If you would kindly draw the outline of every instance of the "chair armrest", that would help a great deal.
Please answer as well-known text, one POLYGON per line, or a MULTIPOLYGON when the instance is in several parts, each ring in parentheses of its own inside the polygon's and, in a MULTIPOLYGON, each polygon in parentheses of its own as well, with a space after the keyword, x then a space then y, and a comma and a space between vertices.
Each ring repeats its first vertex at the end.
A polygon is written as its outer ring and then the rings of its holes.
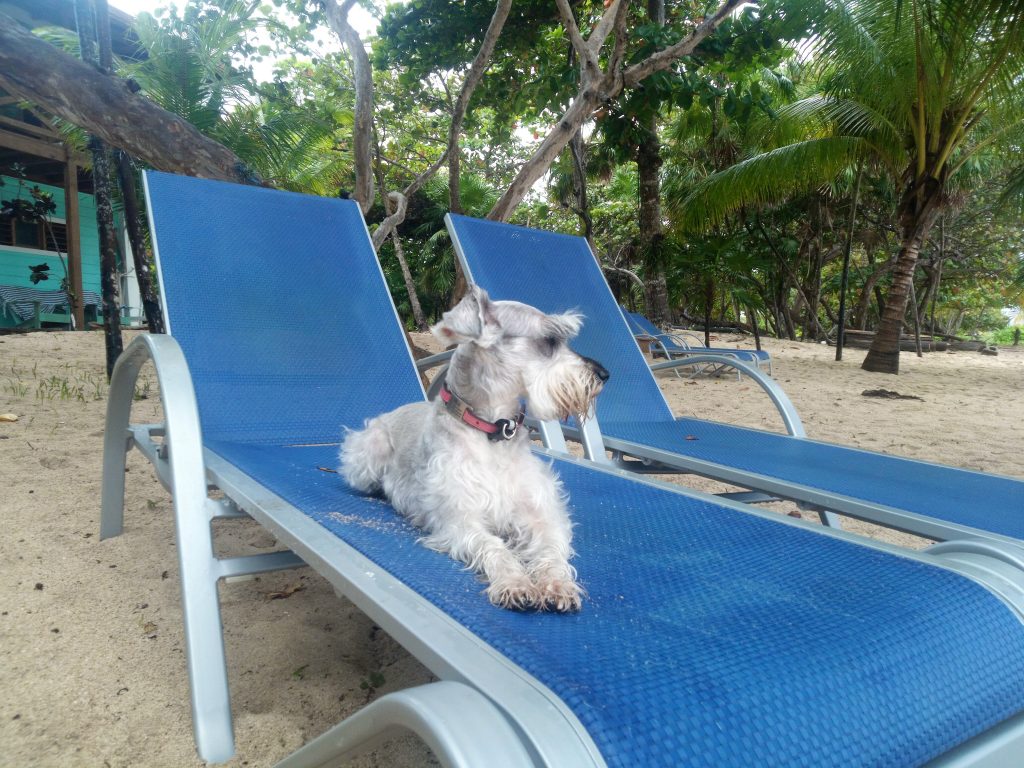
POLYGON ((104 470, 101 509, 101 539, 119 535, 123 526, 124 456, 135 384, 142 366, 148 360, 152 360, 157 374, 166 423, 166 444, 173 446, 169 458, 172 482, 170 490, 177 503, 205 506, 207 499, 201 430, 196 399, 187 363, 177 341, 170 336, 143 334, 134 339, 117 360, 111 379, 104 437, 104 470))
POLYGON ((447 362, 451 358, 454 353, 454 349, 416 360, 415 364, 417 371, 422 372, 438 366, 447 362))
POLYGON ((763 373, 759 368, 726 355, 716 354, 696 354, 679 359, 651 364, 650 369, 655 371, 704 363, 713 363, 730 367, 749 376, 760 385, 772 401, 780 415, 789 435, 802 438, 807 436, 799 416, 793 403, 776 381, 763 373))

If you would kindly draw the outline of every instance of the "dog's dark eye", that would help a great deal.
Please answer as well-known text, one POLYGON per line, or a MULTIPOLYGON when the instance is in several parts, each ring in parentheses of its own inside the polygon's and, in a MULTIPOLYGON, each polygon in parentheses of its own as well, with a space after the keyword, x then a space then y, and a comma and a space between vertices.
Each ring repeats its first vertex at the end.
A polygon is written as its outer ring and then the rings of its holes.
POLYGON ((558 347, 560 340, 554 336, 548 336, 541 340, 541 346, 546 355, 552 355, 558 347))

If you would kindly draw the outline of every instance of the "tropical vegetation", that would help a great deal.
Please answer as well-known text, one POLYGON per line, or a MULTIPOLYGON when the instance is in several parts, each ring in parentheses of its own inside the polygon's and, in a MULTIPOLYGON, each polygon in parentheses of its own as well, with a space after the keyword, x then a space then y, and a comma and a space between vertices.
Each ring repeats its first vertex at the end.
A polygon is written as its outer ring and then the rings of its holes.
POLYGON ((376 32, 362 38, 312 0, 192 0, 183 7, 139 15, 134 26, 143 53, 118 69, 150 99, 233 151, 265 184, 323 195, 357 193, 372 229, 390 221, 376 244, 400 311, 412 326, 422 327, 450 306, 460 286, 442 218, 451 209, 586 235, 621 300, 658 320, 706 330, 726 327, 796 339, 834 342, 839 327, 875 332, 864 368, 897 374, 901 334, 972 337, 1006 325, 999 309, 1024 301, 1024 1, 1015 0, 764 0, 760 2, 541 0, 419 0, 383 5, 363 2, 380 19, 376 32), (359 171, 358 123, 369 102, 368 171, 359 171), (684 43, 718 12, 714 27, 690 49, 684 43), (527 167, 539 163, 542 171, 515 196, 527 167), (354 38, 367 56, 353 58, 354 38), (663 52, 686 49, 666 63, 663 52), (375 195, 357 192, 368 181, 375 195), (551 147, 560 127, 565 141, 551 147))

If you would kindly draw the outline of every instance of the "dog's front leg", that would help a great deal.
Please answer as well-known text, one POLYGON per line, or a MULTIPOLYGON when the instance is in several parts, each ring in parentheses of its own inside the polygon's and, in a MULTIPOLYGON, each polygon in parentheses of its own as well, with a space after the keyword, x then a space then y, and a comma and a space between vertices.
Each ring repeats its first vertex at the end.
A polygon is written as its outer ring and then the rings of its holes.
POLYGON ((523 564, 509 548, 504 540, 490 532, 484 524, 468 514, 456 525, 447 525, 434 530, 423 541, 425 545, 448 554, 484 576, 489 583, 486 592, 490 601, 499 607, 520 610, 532 607, 537 604, 537 591, 529 574, 523 564))
POLYGON ((552 609, 561 612, 571 612, 580 610, 584 592, 576 580, 576 570, 569 562, 574 553, 571 542, 572 526, 558 486, 552 483, 550 493, 532 494, 521 503, 520 514, 530 522, 516 550, 526 566, 537 592, 537 608, 552 609))

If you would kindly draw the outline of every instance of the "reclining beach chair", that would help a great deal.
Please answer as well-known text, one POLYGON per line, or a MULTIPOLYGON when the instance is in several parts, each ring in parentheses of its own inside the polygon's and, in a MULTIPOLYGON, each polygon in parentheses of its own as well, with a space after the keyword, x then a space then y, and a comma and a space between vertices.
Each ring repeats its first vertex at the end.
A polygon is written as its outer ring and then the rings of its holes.
POLYGON ((807 439, 795 407, 776 382, 744 362, 715 355, 695 356, 690 360, 713 359, 740 369, 760 385, 775 404, 787 430, 787 435, 700 419, 674 417, 651 371, 668 368, 681 361, 655 363, 649 368, 603 276, 599 264, 583 238, 450 214, 446 220, 459 258, 467 275, 497 299, 516 299, 553 313, 577 308, 587 319, 572 347, 581 354, 600 360, 612 375, 597 402, 597 418, 580 431, 573 423, 565 426, 566 435, 582 440, 587 457, 602 461, 608 448, 619 465, 639 470, 666 469, 695 473, 763 494, 738 496, 746 500, 789 499, 818 510, 834 525, 836 512, 940 541, 963 538, 1019 545, 1024 536, 1024 481, 807 439))
POLYGON ((222 577, 308 563, 439 677, 439 682, 382 696, 279 764, 291 768, 327 765, 396 727, 422 735, 446 765, 481 766, 877 766, 956 765, 1009 766, 1024 754, 1024 570, 983 554, 910 552, 657 484, 612 468, 551 455, 572 502, 577 567, 588 594, 580 614, 518 613, 492 607, 472 571, 418 543, 418 534, 382 500, 356 494, 333 472, 340 429, 425 395, 356 203, 148 172, 145 186, 169 336, 140 335, 125 351, 113 375, 105 443, 102 536, 122 534, 125 451, 135 446, 149 458, 173 495, 196 741, 203 760, 224 762, 234 751, 216 584, 222 577), (213 555, 211 519, 249 514, 293 551, 224 561, 213 555), (144 360, 155 363, 167 423, 129 426, 133 383, 144 360))
MULTIPOLYGON (((635 338, 650 345, 652 356, 665 358, 669 360, 699 355, 714 354, 733 358, 766 370, 772 375, 771 356, 764 350, 704 346, 694 334, 679 331, 670 333, 661 330, 643 314, 630 311, 620 305, 623 316, 635 338)), ((676 368, 677 375, 680 368, 676 368)))

